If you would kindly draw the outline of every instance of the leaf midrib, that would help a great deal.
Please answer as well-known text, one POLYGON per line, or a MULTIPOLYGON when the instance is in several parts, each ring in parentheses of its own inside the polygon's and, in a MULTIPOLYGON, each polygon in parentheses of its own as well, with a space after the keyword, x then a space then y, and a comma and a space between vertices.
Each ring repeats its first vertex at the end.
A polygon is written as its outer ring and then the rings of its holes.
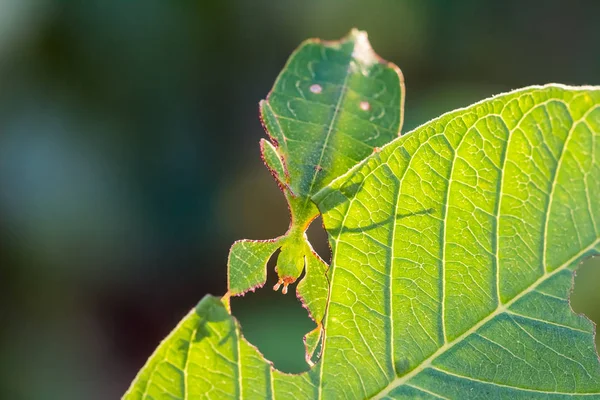
POLYGON ((549 273, 545 273, 528 287, 505 304, 501 305, 486 317, 481 320, 470 329, 452 341, 447 343, 439 348, 436 352, 416 366, 413 370, 402 376, 396 378, 378 393, 371 397, 372 400, 381 399, 394 389, 402 385, 427 368, 440 356, 462 341, 488 322, 505 312, 519 299, 536 289, 540 284, 568 267, 594 249, 600 242, 600 238, 597 239, 568 260, 559 267, 549 273))
MULTIPOLYGON (((352 59, 350 59, 347 66, 346 73, 344 80, 340 89, 340 94, 332 116, 331 122, 329 125, 327 133, 322 147, 321 152, 318 163, 316 165, 320 167, 326 149, 330 138, 334 128, 337 124, 337 122, 342 103, 346 96, 347 92, 347 88, 348 80, 351 74, 351 67, 352 59)), ((318 171, 316 168, 313 172, 311 183, 307 193, 306 202, 311 201, 310 197, 317 177, 318 171)))

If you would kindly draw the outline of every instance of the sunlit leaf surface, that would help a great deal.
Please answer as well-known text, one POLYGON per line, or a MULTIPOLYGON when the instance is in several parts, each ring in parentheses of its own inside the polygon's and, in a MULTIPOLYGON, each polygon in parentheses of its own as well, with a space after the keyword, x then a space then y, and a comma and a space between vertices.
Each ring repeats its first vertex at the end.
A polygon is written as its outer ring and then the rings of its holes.
POLYGON ((287 375, 275 370, 241 335, 240 328, 219 299, 206 296, 159 347, 133 383, 125 398, 287 398, 358 399, 363 398, 426 399, 600 397, 600 365, 593 341, 594 326, 587 318, 573 313, 568 302, 574 270, 582 259, 600 252, 600 88, 574 88, 553 85, 523 89, 445 115, 394 141, 313 196, 323 214, 333 252, 325 324, 325 337, 320 361, 306 374, 287 375))
POLYGON ((396 398, 435 394, 455 398, 499 396, 543 397, 553 393, 600 393, 600 367, 594 347, 592 322, 571 312, 568 300, 573 270, 582 258, 599 252, 600 186, 600 89, 551 86, 522 90, 488 100, 429 123, 398 140, 317 195, 334 251, 331 294, 325 328, 326 338, 321 372, 327 394, 344 393, 351 398, 387 395, 396 398), (344 359, 350 367, 340 376, 338 365, 344 359))

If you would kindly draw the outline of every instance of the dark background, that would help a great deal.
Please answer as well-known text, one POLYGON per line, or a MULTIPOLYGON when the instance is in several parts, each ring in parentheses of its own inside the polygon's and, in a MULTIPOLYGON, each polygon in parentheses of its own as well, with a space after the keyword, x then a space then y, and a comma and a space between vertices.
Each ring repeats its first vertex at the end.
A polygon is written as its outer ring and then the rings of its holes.
MULTIPOLYGON (((143 1, 0 1, 0 386, 0 399, 118 399, 157 344, 205 293, 220 295, 226 291, 226 262, 230 243, 239 238, 272 238, 286 231, 288 217, 283 197, 260 160, 258 142, 264 135, 257 116, 257 101, 264 98, 290 53, 305 38, 337 39, 354 27, 367 30, 376 52, 403 69, 407 90, 405 132, 439 114, 494 94, 527 85, 557 82, 568 84, 600 84, 600 1, 493 2, 371 1, 143 1)), ((241 320, 246 336, 285 372, 304 371, 301 336, 313 326, 293 294, 283 295, 265 289, 232 302, 234 314, 241 320)), ((599 273, 586 266, 577 281, 574 307, 600 322, 599 273)), ((310 232, 320 253, 328 254, 322 227, 315 226, 310 232)))

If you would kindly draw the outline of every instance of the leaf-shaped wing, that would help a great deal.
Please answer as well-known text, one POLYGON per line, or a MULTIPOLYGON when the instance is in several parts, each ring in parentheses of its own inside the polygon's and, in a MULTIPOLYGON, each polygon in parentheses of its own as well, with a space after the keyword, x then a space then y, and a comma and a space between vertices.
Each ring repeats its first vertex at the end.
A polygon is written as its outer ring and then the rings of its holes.
POLYGON ((276 143, 288 168, 292 190, 296 196, 305 197, 309 196, 371 154, 374 148, 382 146, 398 136, 402 124, 404 95, 404 84, 402 75, 398 67, 379 58, 372 49, 365 32, 354 30, 340 41, 329 42, 313 39, 304 42, 291 56, 265 101, 261 102, 261 116, 269 135, 276 143))

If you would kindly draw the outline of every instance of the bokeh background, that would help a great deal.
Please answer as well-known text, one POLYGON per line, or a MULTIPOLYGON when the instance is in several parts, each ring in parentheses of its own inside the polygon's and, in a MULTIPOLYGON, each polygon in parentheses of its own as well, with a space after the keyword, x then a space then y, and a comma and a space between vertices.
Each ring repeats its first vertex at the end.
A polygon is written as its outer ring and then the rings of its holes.
MULTIPOLYGON (((226 261, 230 244, 240 238, 272 238, 286 231, 288 220, 285 201, 260 160, 258 142, 264 135, 257 116, 257 101, 264 98, 290 53, 305 38, 339 39, 353 27, 367 30, 378 54, 402 67, 407 87, 405 132, 445 111, 469 104, 493 94, 531 84, 558 82, 569 84, 600 84, 600 2, 568 1, 521 2, 517 1, 482 2, 285 0, 210 1, 63 1, 1 0, 0 11, 0 399, 117 399, 155 347, 187 311, 207 293, 222 294, 226 291, 226 261)), ((291 373, 305 370, 301 338, 313 325, 295 297, 264 289, 232 302, 234 314, 240 319, 246 336, 279 368, 291 373)), ((600 259, 587 263, 577 279, 573 306, 600 322, 600 259)), ((309 233, 320 253, 328 257, 323 229, 316 224, 309 233)))

